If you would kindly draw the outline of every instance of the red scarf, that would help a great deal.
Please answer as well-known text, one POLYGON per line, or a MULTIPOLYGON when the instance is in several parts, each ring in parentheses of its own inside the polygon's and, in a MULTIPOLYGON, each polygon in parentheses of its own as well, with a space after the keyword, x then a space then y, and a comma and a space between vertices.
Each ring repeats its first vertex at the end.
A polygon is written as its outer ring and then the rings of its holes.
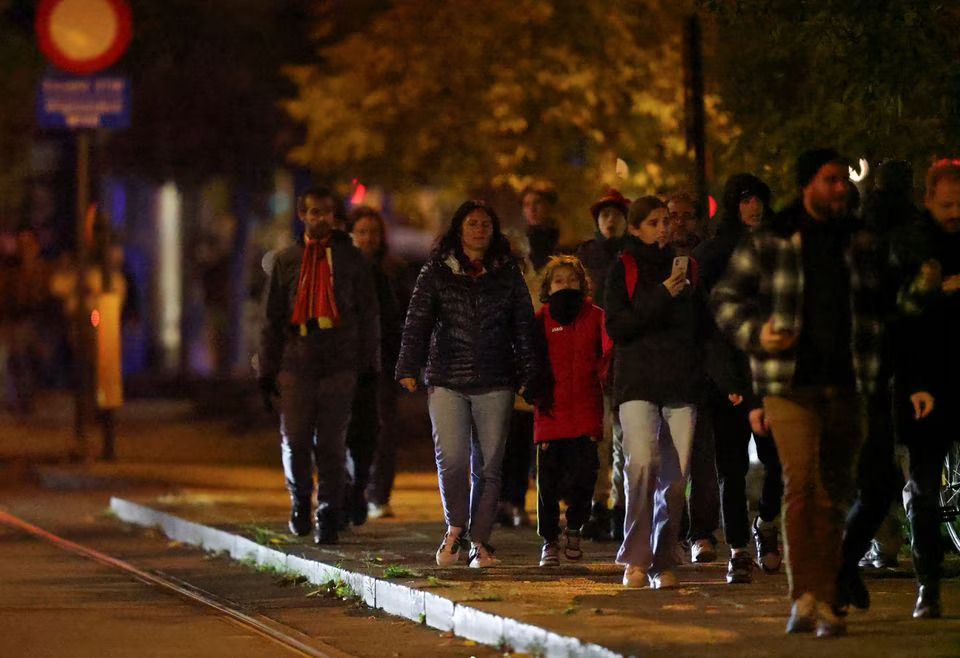
POLYGON ((321 241, 311 239, 305 236, 305 248, 301 263, 297 290, 291 323, 300 326, 301 334, 305 334, 307 321, 316 319, 318 327, 324 329, 339 326, 339 314, 335 300, 333 282, 332 255, 329 245, 329 238, 321 241))

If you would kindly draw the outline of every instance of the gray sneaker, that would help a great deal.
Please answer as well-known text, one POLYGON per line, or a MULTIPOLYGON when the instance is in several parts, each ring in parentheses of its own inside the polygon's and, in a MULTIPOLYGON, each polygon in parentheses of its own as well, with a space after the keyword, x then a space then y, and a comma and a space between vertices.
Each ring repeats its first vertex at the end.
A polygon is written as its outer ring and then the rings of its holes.
POLYGON ((559 542, 555 540, 553 541, 545 541, 542 547, 540 562, 540 567, 552 567, 559 566, 559 553, 560 549, 559 542))
POLYGON ((896 554, 891 555, 881 550, 876 541, 877 540, 873 540, 870 548, 860 561, 859 566, 863 568, 888 569, 895 569, 899 566, 898 557, 896 554))
POLYGON ((757 561, 765 573, 775 573, 780 570, 782 559, 779 547, 777 523, 770 521, 762 521, 758 515, 753 523, 754 537, 757 554, 757 561))
POLYGON ((567 529, 565 532, 564 554, 567 559, 573 561, 578 561, 583 557, 583 552, 580 547, 581 537, 580 531, 567 529))
POLYGON ((442 567, 448 567, 456 564, 461 555, 465 554, 465 550, 469 545, 465 538, 463 537, 461 528, 449 528, 436 554, 436 563, 442 567))
POLYGON ((499 564, 500 560, 494 556, 494 548, 488 544, 482 542, 472 541, 470 545, 468 560, 468 566, 471 568, 486 568, 499 564))
POLYGON ((728 563, 728 568, 726 576, 726 580, 728 584, 748 584, 752 582, 752 572, 754 565, 753 559, 746 548, 743 548, 734 550, 728 563))

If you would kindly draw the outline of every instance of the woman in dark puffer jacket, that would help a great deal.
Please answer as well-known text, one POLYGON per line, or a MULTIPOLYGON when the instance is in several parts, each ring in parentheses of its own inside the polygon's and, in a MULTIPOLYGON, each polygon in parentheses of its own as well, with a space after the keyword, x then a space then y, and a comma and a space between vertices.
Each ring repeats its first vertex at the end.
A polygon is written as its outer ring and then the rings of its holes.
POLYGON ((448 529, 436 556, 438 566, 455 564, 470 539, 468 566, 485 568, 498 562, 488 542, 494 521, 500 484, 504 445, 515 393, 518 388, 522 395, 531 390, 538 368, 539 350, 535 345, 532 304, 518 261, 501 231, 498 216, 482 201, 467 201, 456 211, 450 225, 420 273, 410 301, 396 371, 397 380, 409 391, 415 391, 421 368, 428 388, 428 405, 432 424, 440 491, 448 529))

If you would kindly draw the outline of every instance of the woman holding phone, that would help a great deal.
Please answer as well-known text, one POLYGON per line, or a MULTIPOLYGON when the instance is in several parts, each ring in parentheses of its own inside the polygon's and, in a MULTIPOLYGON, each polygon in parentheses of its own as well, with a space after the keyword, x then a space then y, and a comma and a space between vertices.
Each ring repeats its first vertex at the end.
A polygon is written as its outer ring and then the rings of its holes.
POLYGON ((607 330, 615 345, 614 396, 623 430, 626 510, 623 541, 615 561, 624 567, 623 585, 629 587, 669 588, 678 585, 675 572, 676 550, 697 409, 695 404, 702 392, 703 380, 700 349, 702 331, 704 327, 702 301, 694 294, 696 265, 689 257, 677 258, 674 248, 667 244, 669 216, 665 204, 654 196, 637 199, 630 208, 623 253, 608 275, 605 301, 607 330))

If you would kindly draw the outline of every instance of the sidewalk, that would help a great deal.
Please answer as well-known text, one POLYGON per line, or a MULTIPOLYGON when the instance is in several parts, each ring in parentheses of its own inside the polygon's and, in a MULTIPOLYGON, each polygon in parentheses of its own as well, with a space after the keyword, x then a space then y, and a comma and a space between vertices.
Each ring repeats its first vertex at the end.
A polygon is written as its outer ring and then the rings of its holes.
MULTIPOLYGON (((920 622, 910 617, 916 590, 908 565, 881 578, 866 574, 874 605, 868 613, 852 612, 847 637, 819 640, 811 636, 786 636, 783 631, 788 609, 786 576, 755 572, 753 584, 732 586, 724 583, 725 564, 683 565, 678 570, 681 586, 673 591, 627 590, 620 583, 622 569, 614 564, 615 544, 586 542, 583 563, 562 562, 559 568, 543 569, 538 566, 540 542, 534 528, 495 530, 492 541, 503 564, 487 570, 436 567, 433 556, 444 530, 435 472, 400 472, 391 504, 397 517, 372 521, 342 534, 339 545, 321 548, 287 534, 288 497, 284 489, 274 430, 232 436, 221 421, 196 421, 180 403, 153 402, 131 403, 118 418, 118 461, 111 463, 41 464, 36 468, 44 485, 59 488, 92 487, 112 493, 111 507, 121 519, 147 526, 159 525, 172 539, 305 574, 315 583, 343 580, 370 605, 466 638, 535 654, 558 655, 731 656, 736 655, 941 656, 960 655, 960 589, 953 578, 944 585, 946 619, 920 622)), ((9 425, 0 418, 0 459, 18 443, 58 442, 35 428, 51 421, 23 424, 12 438, 9 425)))

